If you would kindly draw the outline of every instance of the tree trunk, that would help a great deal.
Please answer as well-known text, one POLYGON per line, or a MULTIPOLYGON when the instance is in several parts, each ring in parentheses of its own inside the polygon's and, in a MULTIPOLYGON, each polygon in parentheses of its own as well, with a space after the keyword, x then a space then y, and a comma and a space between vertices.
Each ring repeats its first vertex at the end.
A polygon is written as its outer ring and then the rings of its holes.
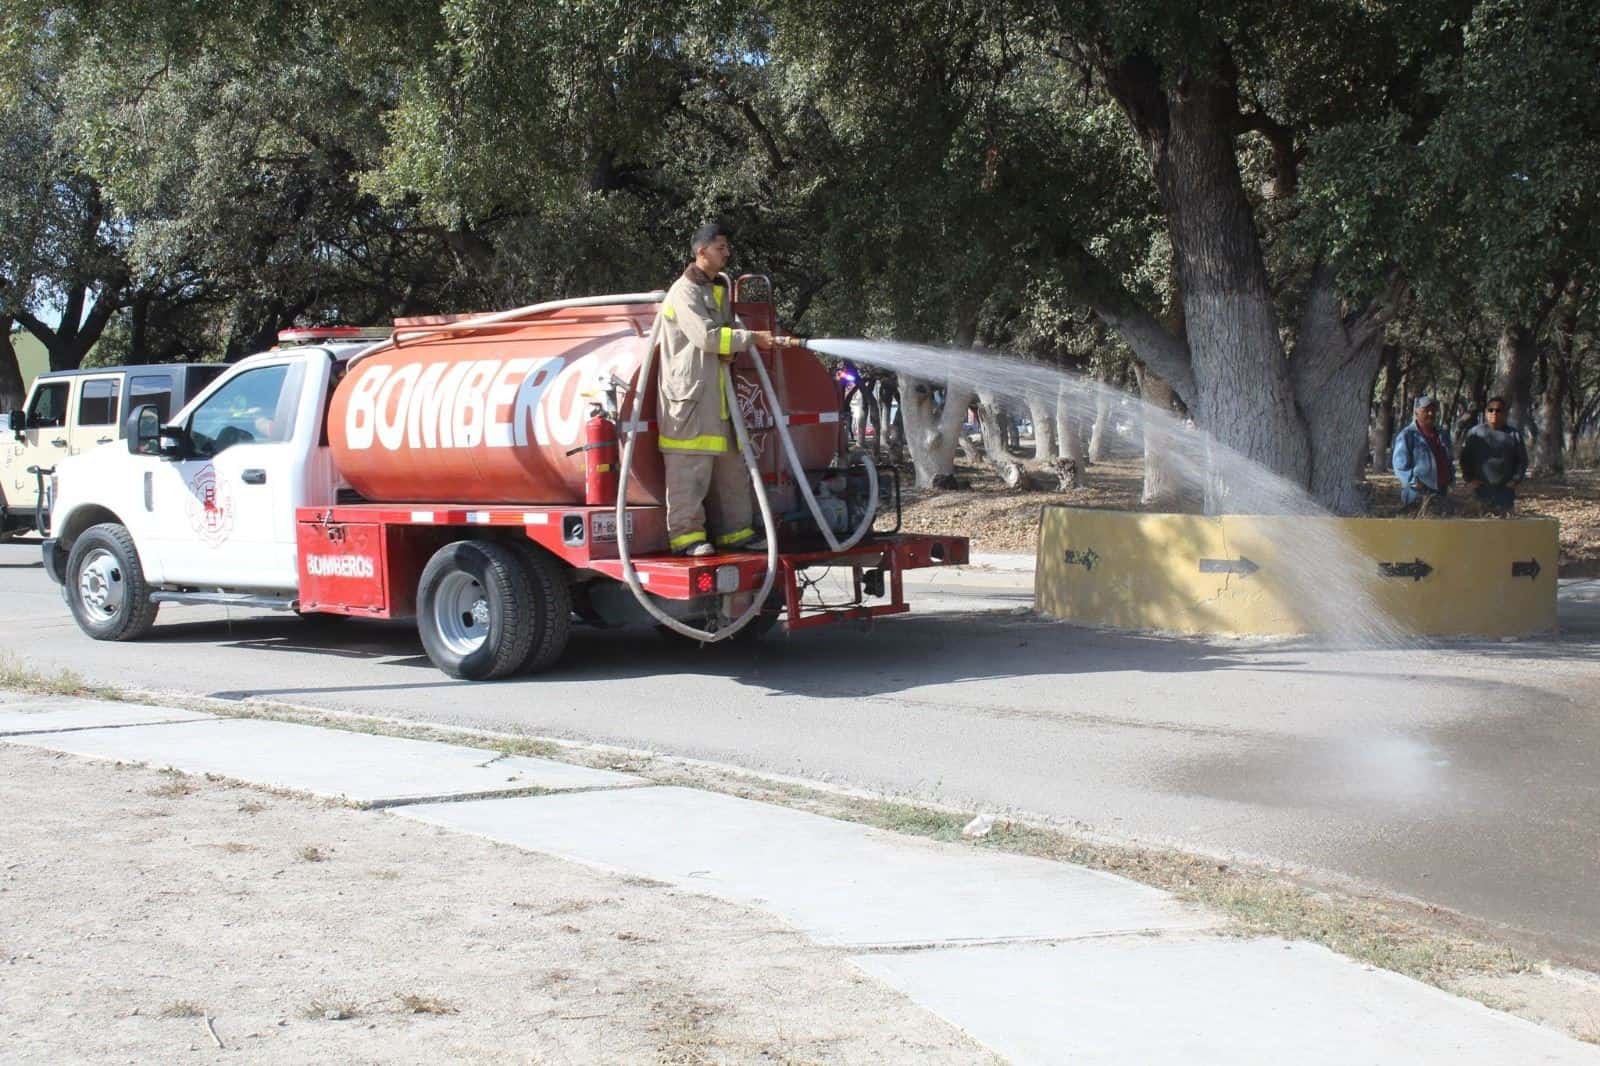
POLYGON ((1391 470, 1392 444, 1397 431, 1396 420, 1396 405, 1400 373, 1399 347, 1395 345, 1384 345, 1381 352, 1382 385, 1369 447, 1372 468, 1375 473, 1387 473, 1391 470))
POLYGON ((25 390, 19 363, 11 337, 12 318, 0 315, 0 411, 21 410, 25 399, 25 390))
POLYGON ((1102 382, 1102 388, 1097 390, 1094 405, 1094 416, 1088 443, 1088 459, 1092 462, 1103 462, 1109 453, 1109 431, 1113 402, 1110 389, 1102 382))
POLYGON ((1135 364, 1134 370, 1140 396, 1147 409, 1143 420, 1144 479, 1140 502, 1158 509, 1170 509, 1179 503, 1181 496, 1181 480, 1172 464, 1173 439, 1169 420, 1175 394, 1169 383, 1148 368, 1135 364))
POLYGON ((1057 450, 1056 434, 1057 420, 1057 411, 1052 400, 1042 396, 1029 396, 1027 404, 1034 431, 1034 459, 1038 464, 1050 463, 1055 459, 1057 450))
MULTIPOLYGON (((1168 225, 1196 393, 1190 407, 1198 422, 1220 443, 1296 485, 1308 485, 1313 471, 1311 436, 1301 414, 1284 349, 1273 294, 1235 152, 1240 112, 1234 86, 1219 77, 1187 71, 1162 71, 1149 57, 1133 56, 1106 71, 1107 85, 1141 136, 1168 225)), ((1252 508, 1253 480, 1244 475, 1247 484, 1217 485, 1208 494, 1208 510, 1216 507, 1225 491, 1229 507, 1252 508)), ((1365 427, 1368 397, 1363 397, 1355 425, 1365 427)), ((1363 385, 1371 385, 1371 375, 1361 375, 1363 385)), ((1348 460, 1339 464, 1347 479, 1348 460)))
POLYGON ((1574 286, 1569 293, 1571 298, 1564 300, 1553 323, 1550 350, 1541 353, 1540 361, 1544 388, 1541 397, 1541 434, 1530 458, 1530 473, 1544 475, 1559 475, 1565 472, 1567 433, 1566 417, 1572 385, 1574 335, 1578 329, 1577 310, 1582 287, 1574 286))
POLYGON ((1553 360, 1541 401, 1541 432, 1531 458, 1531 473, 1541 476, 1562 475, 1565 471, 1565 458, 1564 451, 1566 431, 1564 422, 1567 392, 1569 387, 1567 372, 1559 360, 1553 360))
POLYGON ((1514 321, 1505 325, 1500 336, 1497 348, 1496 368, 1497 390, 1509 404, 1508 422, 1522 431, 1527 442, 1533 445, 1532 388, 1536 354, 1534 340, 1534 330, 1514 321))
POLYGON ((1294 392, 1306 401, 1303 405, 1312 465, 1306 484, 1313 498, 1336 514, 1351 515, 1365 512, 1368 500, 1363 482, 1355 475, 1368 440, 1366 430, 1375 380, 1382 357, 1383 320, 1372 307, 1355 314, 1344 314, 1336 294, 1331 271, 1320 266, 1313 272, 1297 337, 1292 366, 1294 392))
POLYGON ((955 452, 961 437, 961 425, 972 394, 952 386, 947 388, 944 406, 936 407, 934 400, 935 387, 932 383, 901 374, 899 389, 907 446, 913 466, 915 487, 934 488, 935 479, 953 477, 955 452))
POLYGON ((985 457, 1007 488, 1017 488, 1022 482, 1023 476, 1022 467, 1010 456, 1007 444, 1007 436, 1003 420, 1009 417, 994 395, 986 390, 980 389, 978 393, 979 403, 979 422, 985 457))

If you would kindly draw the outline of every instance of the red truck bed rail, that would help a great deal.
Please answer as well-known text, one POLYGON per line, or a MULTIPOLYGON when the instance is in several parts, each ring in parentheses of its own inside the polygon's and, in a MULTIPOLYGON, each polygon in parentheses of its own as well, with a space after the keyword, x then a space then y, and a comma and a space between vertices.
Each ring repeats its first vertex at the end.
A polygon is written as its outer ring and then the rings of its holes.
MULTIPOLYGON (((362 503, 300 509, 297 515, 301 610, 382 618, 406 618, 415 613, 417 580, 427 559, 443 544, 469 536, 530 540, 574 568, 617 581, 624 580, 617 552, 615 509, 580 505, 467 507, 459 505, 362 503)), ((897 533, 872 536, 846 551, 806 550, 779 552, 777 589, 782 597, 786 625, 790 630, 906 612, 902 574, 909 569, 967 564, 970 551, 965 537, 897 533), (804 572, 824 568, 850 568, 851 594, 849 602, 806 602, 804 572)), ((644 589, 658 597, 675 601, 759 590, 765 577, 766 553, 739 552, 691 558, 665 553, 664 509, 658 506, 628 507, 630 554, 644 589)))

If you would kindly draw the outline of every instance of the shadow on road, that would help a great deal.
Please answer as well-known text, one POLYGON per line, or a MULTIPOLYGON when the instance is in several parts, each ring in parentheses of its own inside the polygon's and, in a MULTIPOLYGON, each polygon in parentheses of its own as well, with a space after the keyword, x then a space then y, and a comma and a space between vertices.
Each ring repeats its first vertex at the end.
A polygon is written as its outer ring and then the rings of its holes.
MULTIPOLYGON (((575 628, 565 656, 555 667, 536 676, 511 678, 501 684, 583 684, 669 676, 721 676, 764 690, 828 698, 877 696, 925 686, 1040 676, 1070 677, 1106 673, 1162 674, 1236 670, 1379 678, 1396 677, 1392 661, 1367 668, 1362 657, 1369 649, 1300 640, 1242 641, 1126 633, 1073 626, 1016 609, 1009 611, 950 611, 886 620, 868 628, 850 623, 787 635, 777 631, 759 642, 696 646, 661 637, 651 627, 575 628)), ((413 671, 432 671, 411 622, 339 621, 258 615, 234 620, 211 620, 158 626, 147 640, 173 644, 206 644, 323 656, 413 671)), ((1416 650, 1485 659, 1586 663, 1600 658, 1600 624, 1564 617, 1561 637, 1512 643, 1420 641, 1416 650)), ((413 680, 375 676, 365 669, 340 686, 254 689, 246 693, 216 693, 223 697, 317 695, 463 684, 440 677, 413 680)), ((1486 683, 1480 679, 1470 684, 1510 695, 1523 688, 1512 681, 1486 683)), ((1449 687, 1452 679, 1440 676, 1435 682, 1449 687)))

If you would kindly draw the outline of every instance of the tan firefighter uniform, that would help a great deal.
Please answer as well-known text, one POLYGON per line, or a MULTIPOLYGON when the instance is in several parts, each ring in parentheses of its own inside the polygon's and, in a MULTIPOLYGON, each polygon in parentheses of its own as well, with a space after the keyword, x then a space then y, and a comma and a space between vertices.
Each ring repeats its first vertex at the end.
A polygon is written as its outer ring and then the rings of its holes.
POLYGON ((721 366, 750 345, 753 334, 737 326, 727 288, 721 279, 710 279, 693 263, 668 291, 661 310, 663 321, 658 397, 659 446, 664 458, 669 549, 679 552, 707 539, 706 504, 710 504, 717 547, 733 547, 753 538, 751 486, 729 416, 730 397, 724 393, 721 366))

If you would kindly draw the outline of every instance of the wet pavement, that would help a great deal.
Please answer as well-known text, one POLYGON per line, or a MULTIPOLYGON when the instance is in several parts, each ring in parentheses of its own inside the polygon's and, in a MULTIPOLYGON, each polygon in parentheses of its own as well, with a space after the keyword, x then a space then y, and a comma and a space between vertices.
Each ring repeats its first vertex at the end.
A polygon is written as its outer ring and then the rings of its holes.
POLYGON ((1541 953, 1600 968, 1600 587, 1596 581, 1563 584, 1561 636, 1547 640, 1376 650, 1304 643, 1175 639, 1092 631, 1031 617, 1031 573, 1000 559, 993 568, 935 572, 909 585, 914 613, 864 632, 846 627, 773 638, 754 648, 683 649, 643 629, 581 632, 554 671, 485 688, 447 680, 427 662, 410 627, 360 624, 325 626, 285 617, 201 609, 165 610, 151 640, 137 645, 97 644, 81 636, 35 562, 33 546, 0 546, 0 647, 46 673, 68 667, 89 680, 234 698, 262 696, 322 707, 619 744, 984 810, 1025 812, 1107 837, 1286 865, 1316 878, 1345 879, 1461 911, 1541 953))

